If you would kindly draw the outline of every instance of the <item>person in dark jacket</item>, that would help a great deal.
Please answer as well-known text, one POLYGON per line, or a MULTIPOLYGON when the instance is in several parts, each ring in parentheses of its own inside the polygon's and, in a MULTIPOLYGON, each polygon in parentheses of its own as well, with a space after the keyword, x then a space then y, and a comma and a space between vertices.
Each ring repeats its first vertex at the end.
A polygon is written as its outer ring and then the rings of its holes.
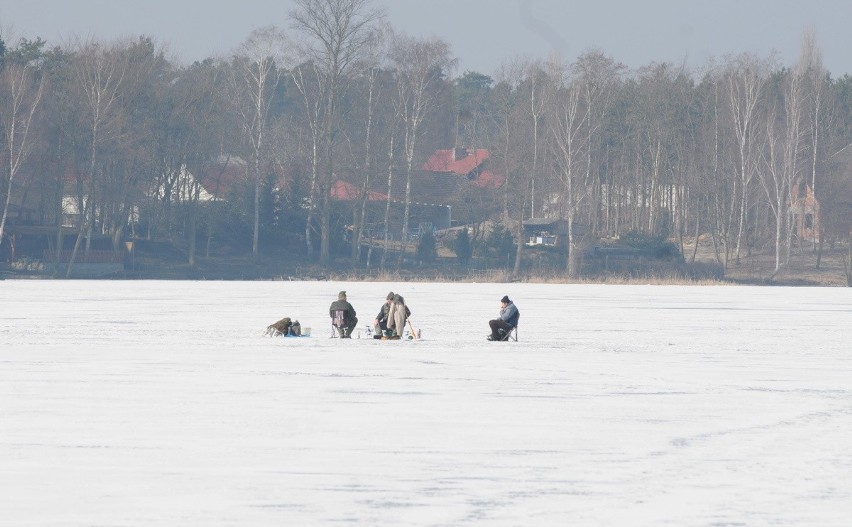
POLYGON ((280 320, 268 326, 267 325, 266 334, 270 336, 278 336, 282 335, 287 336, 301 336, 301 328, 300 324, 297 320, 293 320, 289 317, 285 317, 280 320))
MULTIPOLYGON (((386 298, 386 302, 382 304, 379 312, 373 322, 374 328, 374 338, 378 339, 384 336, 389 337, 393 335, 393 330, 388 328, 388 323, 393 303, 396 296, 394 292, 389 292, 386 298)), ((405 309, 405 317, 406 319, 412 314, 406 304, 405 309)))
POLYGON ((506 294, 501 300, 501 306, 499 318, 488 321, 492 333, 486 339, 493 341, 499 341, 504 340, 509 333, 517 326, 520 314, 517 308, 506 294))
POLYGON ((403 336, 406 322, 411 313, 405 302, 404 298, 400 294, 395 294, 389 310, 387 327, 392 333, 389 338, 399 339, 403 336))
POLYGON ((373 322, 374 328, 374 338, 380 338, 387 335, 388 327, 387 329, 388 316, 394 296, 394 292, 389 292, 386 297, 386 301, 382 304, 379 312, 376 316, 373 322))
POLYGON ((341 291, 338 295, 338 300, 334 302, 330 305, 329 311, 332 322, 339 334, 340 338, 351 338, 351 334, 357 324, 358 320, 356 316, 356 312, 352 305, 347 300, 346 291, 341 291))

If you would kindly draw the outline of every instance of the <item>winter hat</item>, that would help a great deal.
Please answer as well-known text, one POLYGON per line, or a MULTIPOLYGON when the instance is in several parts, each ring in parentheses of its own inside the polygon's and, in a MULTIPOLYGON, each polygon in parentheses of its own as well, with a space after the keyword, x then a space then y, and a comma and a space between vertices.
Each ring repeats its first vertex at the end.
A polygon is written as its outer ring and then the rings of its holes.
POLYGON ((386 300, 393 300, 394 298, 394 294, 393 292, 389 292, 387 296, 386 295, 386 300))
POLYGON ((346 291, 340 291, 338 295, 338 299, 340 300, 344 300, 347 298, 346 293, 346 291))
POLYGON ((507 295, 503 295, 505 296, 501 299, 501 303, 507 303, 505 304, 512 303, 507 295))

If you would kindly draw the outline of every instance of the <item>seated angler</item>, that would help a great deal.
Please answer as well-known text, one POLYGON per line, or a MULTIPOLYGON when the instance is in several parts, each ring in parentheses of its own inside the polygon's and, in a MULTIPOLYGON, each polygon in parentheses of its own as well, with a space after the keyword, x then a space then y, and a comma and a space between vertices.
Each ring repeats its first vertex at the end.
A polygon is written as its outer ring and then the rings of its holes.
POLYGON ((329 311, 333 326, 338 333, 340 338, 351 338, 351 334, 358 322, 354 308, 347 300, 346 291, 341 291, 338 295, 338 300, 334 302, 330 305, 329 311))
POLYGON ((491 341, 499 341, 506 340, 513 329, 517 326, 519 318, 519 311, 506 294, 501 300, 501 308, 499 314, 499 318, 488 321, 492 333, 486 338, 491 341))
POLYGON ((394 298, 394 293, 390 292, 386 297, 386 301, 382 305, 379 312, 373 322, 374 328, 374 338, 378 339, 384 336, 390 336, 391 333, 387 326, 390 308, 394 298))
POLYGON ((403 336, 407 319, 411 314, 410 310, 407 306, 403 297, 399 294, 395 294, 389 308, 387 327, 391 334, 388 338, 395 339, 399 339, 403 336))

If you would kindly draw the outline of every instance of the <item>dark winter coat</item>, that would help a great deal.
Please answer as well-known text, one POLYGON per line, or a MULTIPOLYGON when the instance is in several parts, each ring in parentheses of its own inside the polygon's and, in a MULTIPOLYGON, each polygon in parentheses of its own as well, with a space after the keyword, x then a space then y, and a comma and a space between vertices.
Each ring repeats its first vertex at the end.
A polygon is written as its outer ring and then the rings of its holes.
POLYGON ((352 305, 347 300, 337 300, 330 305, 329 312, 330 316, 333 320, 336 311, 341 310, 344 312, 344 319, 347 325, 354 325, 357 321, 356 312, 352 305))
MULTIPOLYGON (((386 302, 381 305, 380 311, 375 318, 381 323, 387 323, 388 315, 391 307, 391 303, 386 302)), ((411 312, 407 305, 405 306, 406 312, 406 318, 411 317, 411 312)))

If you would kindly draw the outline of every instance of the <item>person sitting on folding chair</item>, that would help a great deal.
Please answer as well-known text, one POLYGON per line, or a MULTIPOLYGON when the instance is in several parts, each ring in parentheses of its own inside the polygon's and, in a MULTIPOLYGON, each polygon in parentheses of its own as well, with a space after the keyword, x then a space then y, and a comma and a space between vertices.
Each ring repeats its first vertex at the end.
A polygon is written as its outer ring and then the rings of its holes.
POLYGON ((495 341, 503 341, 508 339, 512 332, 517 326, 520 314, 517 308, 507 295, 501 299, 501 306, 499 318, 488 321, 491 329, 491 333, 486 340, 495 341))
POLYGON ((379 339, 385 336, 390 336, 391 332, 387 329, 388 316, 394 296, 394 292, 389 292, 386 297, 386 301, 382 304, 380 309, 373 322, 374 338, 379 339))
MULTIPOLYGON (((383 337, 390 337, 394 334, 393 329, 389 329, 388 325, 391 318, 392 307, 394 306, 395 297, 400 296, 390 291, 386 297, 386 302, 382 304, 379 312, 373 322, 374 339, 380 339, 383 337)), ((405 305, 405 320, 411 315, 410 309, 405 305)), ((404 305, 404 300, 399 302, 404 305)))
POLYGON ((338 300, 332 303, 329 309, 330 316, 332 320, 333 330, 337 332, 340 338, 351 338, 351 334, 357 324, 358 320, 356 316, 356 312, 352 305, 347 300, 346 291, 341 291, 338 295, 338 300))
POLYGON ((387 328, 390 332, 388 338, 395 339, 399 339, 403 336, 407 319, 411 314, 410 310, 405 303, 404 299, 400 294, 395 294, 390 305, 387 321, 387 328))

